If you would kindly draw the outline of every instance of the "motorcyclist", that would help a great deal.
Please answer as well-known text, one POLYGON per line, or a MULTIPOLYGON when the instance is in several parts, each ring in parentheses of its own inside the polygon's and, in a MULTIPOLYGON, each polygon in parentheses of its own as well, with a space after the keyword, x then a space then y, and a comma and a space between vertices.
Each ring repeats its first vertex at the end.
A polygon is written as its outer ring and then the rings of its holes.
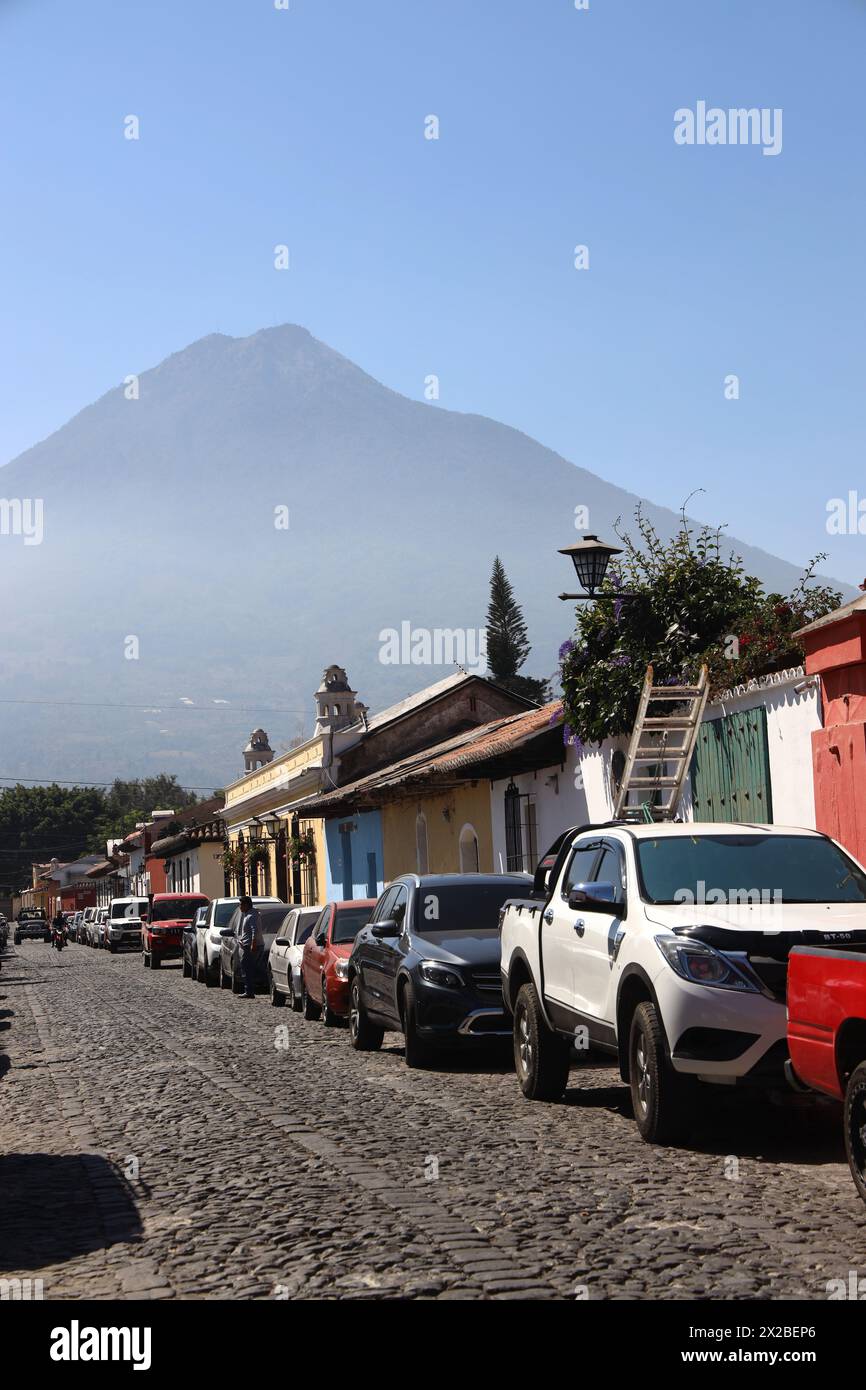
POLYGON ((58 912, 52 920, 52 943, 56 949, 61 950, 65 944, 65 922, 62 914, 58 912))

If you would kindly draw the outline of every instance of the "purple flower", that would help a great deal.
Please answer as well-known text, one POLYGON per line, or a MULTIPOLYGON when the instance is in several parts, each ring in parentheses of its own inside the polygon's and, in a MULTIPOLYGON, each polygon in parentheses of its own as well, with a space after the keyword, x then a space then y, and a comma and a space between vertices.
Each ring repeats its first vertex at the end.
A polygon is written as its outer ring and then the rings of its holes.
POLYGON ((622 654, 613 658, 611 664, 616 667, 621 667, 629 665, 631 660, 627 655, 622 654))
POLYGON ((616 598, 614 604, 614 619, 617 624, 619 622, 620 614, 622 607, 624 601, 620 598, 616 598))
POLYGON ((563 708, 560 703, 552 712, 549 721, 549 726, 553 726, 561 719, 563 712, 563 708))
POLYGON ((574 650, 575 644, 573 640, 567 639, 561 646, 559 650, 559 660, 562 661, 574 650))
POLYGON ((564 724, 564 742, 575 747, 578 754, 582 752, 584 748, 583 742, 580 738, 571 728, 568 724, 564 724))

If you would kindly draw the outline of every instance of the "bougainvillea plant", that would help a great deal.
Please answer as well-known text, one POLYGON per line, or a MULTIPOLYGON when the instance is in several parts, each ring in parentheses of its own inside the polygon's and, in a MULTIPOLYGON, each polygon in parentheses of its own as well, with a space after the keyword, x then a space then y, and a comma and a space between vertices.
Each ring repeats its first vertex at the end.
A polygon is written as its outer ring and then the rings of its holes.
POLYGON ((721 529, 692 525, 682 511, 679 529, 669 542, 663 542, 638 506, 635 515, 637 539, 616 528, 624 552, 610 568, 599 601, 579 605, 575 635, 559 651, 566 737, 584 744, 631 732, 647 664, 652 664, 657 685, 696 681, 702 663, 708 665, 711 691, 718 692, 754 677, 801 664, 804 653, 793 634, 801 627, 839 606, 842 594, 814 582, 814 569, 826 556, 816 556, 789 597, 766 592, 757 577, 746 574, 741 558, 726 551, 721 529))

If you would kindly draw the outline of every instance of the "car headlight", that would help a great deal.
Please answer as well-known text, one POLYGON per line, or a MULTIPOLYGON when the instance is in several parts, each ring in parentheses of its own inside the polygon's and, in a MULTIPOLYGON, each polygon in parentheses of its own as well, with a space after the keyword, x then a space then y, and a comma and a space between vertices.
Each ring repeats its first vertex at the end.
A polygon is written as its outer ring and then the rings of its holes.
POLYGON ((672 969, 682 978, 691 983, 745 992, 760 992, 756 984, 723 955, 705 943, 691 939, 685 940, 672 936, 655 936, 656 944, 672 969))
POLYGON ((431 984, 454 989, 458 989, 464 987, 464 981, 458 972, 437 962, 425 961, 419 965, 419 973, 422 979, 431 984))
POLYGON ((222 939, 218 931, 213 931, 209 933, 209 939, 212 944, 217 945, 222 945, 222 939))
POLYGON ((335 963, 335 973, 337 978, 344 981, 348 979, 348 961, 340 959, 335 963))

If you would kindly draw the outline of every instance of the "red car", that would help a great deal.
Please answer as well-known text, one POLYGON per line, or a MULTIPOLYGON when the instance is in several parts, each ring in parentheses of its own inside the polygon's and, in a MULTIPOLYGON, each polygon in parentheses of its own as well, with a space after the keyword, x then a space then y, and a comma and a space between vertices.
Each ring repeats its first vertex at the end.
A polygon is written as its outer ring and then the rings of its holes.
POLYGON ((142 920, 142 946, 144 967, 155 969, 165 960, 182 957, 183 927, 192 920, 199 907, 208 905, 209 900, 205 895, 193 893, 160 893, 151 896, 146 916, 142 920))
POLYGON ((790 954, 787 987, 788 1017, 789 1079, 794 1082, 844 1101, 844 1137, 849 1166, 859 1194, 866 1202, 866 946, 858 950, 797 945, 790 954))
POLYGON ((347 965, 357 933, 369 919, 376 904, 376 899, 329 902, 322 910, 304 947, 301 966, 302 1001, 304 1017, 309 1020, 321 1017, 326 1026, 335 1026, 348 1018, 349 1002, 347 965))

